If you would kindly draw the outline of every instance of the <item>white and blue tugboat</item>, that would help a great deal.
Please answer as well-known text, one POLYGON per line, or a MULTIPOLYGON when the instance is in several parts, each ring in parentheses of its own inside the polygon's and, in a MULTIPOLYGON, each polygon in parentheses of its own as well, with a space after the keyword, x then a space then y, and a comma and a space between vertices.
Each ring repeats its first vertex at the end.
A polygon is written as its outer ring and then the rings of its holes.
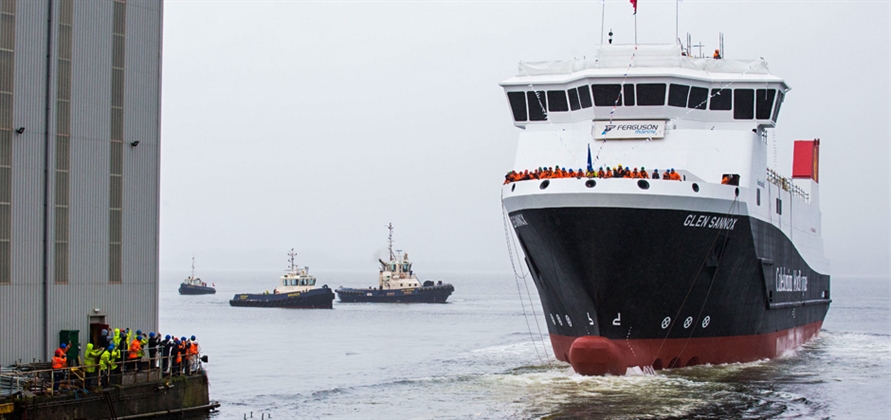
POLYGON ((381 266, 379 276, 379 284, 377 288, 359 289, 341 287, 335 290, 341 302, 374 302, 397 303, 444 303, 455 289, 451 284, 426 280, 422 285, 412 270, 412 264, 408 258, 408 254, 397 250, 394 254, 392 237, 393 229, 392 224, 389 224, 389 250, 390 260, 386 262, 379 259, 381 266))
POLYGON ((178 290, 180 295, 192 295, 215 294, 216 292, 215 288, 206 284, 206 282, 195 276, 194 269, 195 269, 194 260, 194 256, 192 259, 192 270, 191 275, 182 282, 178 290))
POLYGON ((280 277, 280 284, 274 289, 274 293, 250 294, 252 293, 237 294, 229 302, 231 306, 268 307, 315 309, 332 309, 334 294, 326 284, 316 288, 316 278, 308 273, 308 267, 299 268, 295 263, 295 253, 293 248, 289 254, 290 268, 286 274, 280 277))

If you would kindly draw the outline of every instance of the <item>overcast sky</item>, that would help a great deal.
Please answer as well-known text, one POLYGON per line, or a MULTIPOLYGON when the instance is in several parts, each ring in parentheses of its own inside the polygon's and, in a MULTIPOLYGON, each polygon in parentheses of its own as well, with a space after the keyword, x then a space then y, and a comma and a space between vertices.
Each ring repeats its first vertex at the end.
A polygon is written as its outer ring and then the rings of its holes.
MULTIPOLYGON (((425 270, 510 270, 500 203, 502 174, 512 168, 518 133, 498 82, 516 75, 518 61, 558 60, 585 56, 601 39, 601 2, 343 2, 167 1, 164 15, 161 206, 161 270, 186 270, 194 253, 199 270, 284 270, 287 250, 295 247, 300 264, 323 270, 376 270, 376 259, 385 254, 388 222, 394 223, 396 248, 408 250, 422 276, 425 270)), ((723 31, 726 59, 766 58, 771 70, 790 85, 776 129, 778 171, 791 176, 792 140, 822 138, 820 176, 825 248, 835 275, 889 276, 891 197, 891 8, 887 1, 861 2, 689 1, 680 2, 680 30, 713 51, 723 31)), ((638 43, 672 43, 675 38, 675 2, 639 0, 638 43)), ((634 43, 634 21, 629 1, 606 1, 606 29, 615 31, 615 43, 634 43)))

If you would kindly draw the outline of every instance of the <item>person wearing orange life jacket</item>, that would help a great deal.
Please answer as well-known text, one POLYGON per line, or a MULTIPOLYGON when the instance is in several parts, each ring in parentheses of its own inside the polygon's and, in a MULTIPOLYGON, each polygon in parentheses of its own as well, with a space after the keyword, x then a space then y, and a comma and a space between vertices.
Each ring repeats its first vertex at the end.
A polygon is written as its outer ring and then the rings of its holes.
POLYGON ((611 178, 615 175, 614 174, 610 167, 608 167, 606 168, 605 177, 607 178, 611 178))
POLYGON ((198 370, 199 360, 199 355, 200 349, 198 344, 196 340, 196 336, 192 335, 189 340, 190 346, 189 350, 190 358, 190 372, 193 373, 198 370))
POLYGON ((640 173, 639 173, 637 168, 635 167, 632 172, 631 174, 631 178, 635 178, 636 179, 640 178, 640 173))
POLYGON ((188 372, 188 359, 190 346, 187 338, 183 336, 180 341, 180 355, 181 369, 183 373, 188 372))
POLYGON ((631 171, 626 168, 623 171, 623 178, 632 178, 633 176, 633 175, 632 171, 631 171))
POLYGON ((680 181, 681 180, 681 176, 672 168, 670 170, 670 180, 676 180, 680 181))
POLYGON ((602 166, 598 169, 597 173, 597 177, 599 178, 603 178, 606 176, 606 172, 605 172, 603 167, 602 166))
POLYGON ((67 366, 67 358, 64 352, 60 349, 56 349, 54 355, 52 359, 53 379, 53 391, 58 390, 61 381, 65 375, 65 369, 67 366))
POLYGON ((649 175, 645 169, 645 167, 641 167, 640 176, 640 178, 644 179, 648 179, 649 177, 649 175))
POLYGON ((138 370, 139 363, 143 351, 141 342, 142 338, 140 334, 137 338, 130 343, 130 347, 127 356, 127 362, 128 366, 127 371, 134 371, 138 370))
POLYGON ((726 185, 730 183, 730 177, 727 175, 723 175, 721 182, 721 184, 722 184, 726 185))

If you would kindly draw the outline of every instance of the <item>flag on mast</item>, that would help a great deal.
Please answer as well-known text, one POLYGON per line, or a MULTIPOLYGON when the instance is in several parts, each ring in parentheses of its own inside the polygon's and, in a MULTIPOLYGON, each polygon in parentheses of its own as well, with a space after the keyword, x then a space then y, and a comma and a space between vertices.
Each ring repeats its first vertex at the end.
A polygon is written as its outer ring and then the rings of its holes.
POLYGON ((637 0, 630 0, 630 2, 633 6, 634 10, 634 14, 636 15, 637 9, 637 0))
POLYGON ((591 153, 590 144, 588 144, 587 164, 587 170, 593 172, 592 157, 591 153))

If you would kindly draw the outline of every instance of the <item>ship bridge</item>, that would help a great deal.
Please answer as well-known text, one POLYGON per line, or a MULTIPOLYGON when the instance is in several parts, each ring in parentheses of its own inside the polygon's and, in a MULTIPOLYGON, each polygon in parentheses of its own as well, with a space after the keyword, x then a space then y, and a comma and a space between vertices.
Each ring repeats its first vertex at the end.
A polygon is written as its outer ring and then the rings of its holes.
POLYGON ((784 96, 789 89, 784 80, 770 74, 765 60, 731 60, 683 56, 681 45, 606 45, 595 48, 593 57, 572 60, 520 63, 517 76, 502 82, 516 126, 524 129, 543 124, 625 120, 657 120, 672 121, 680 128, 737 129, 744 127, 771 127, 775 125, 784 96))

